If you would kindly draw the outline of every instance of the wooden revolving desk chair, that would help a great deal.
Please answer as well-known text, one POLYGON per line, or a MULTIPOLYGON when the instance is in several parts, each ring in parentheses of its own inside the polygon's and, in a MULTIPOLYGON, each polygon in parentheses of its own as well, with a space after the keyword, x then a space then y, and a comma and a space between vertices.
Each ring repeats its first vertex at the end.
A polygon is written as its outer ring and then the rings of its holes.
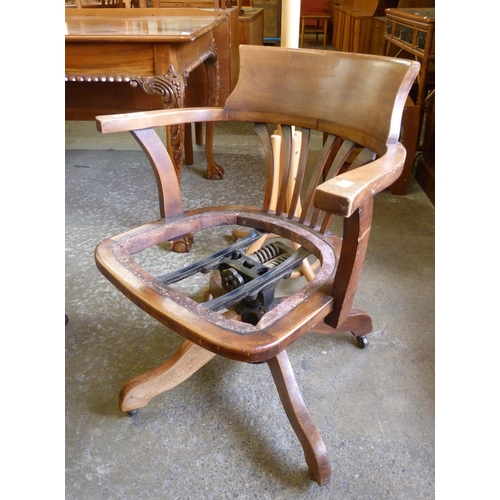
POLYGON ((287 416, 302 446, 310 473, 321 486, 330 480, 331 470, 326 447, 302 400, 286 349, 308 332, 352 332, 364 348, 366 336, 372 329, 372 320, 366 312, 352 307, 370 233, 374 195, 390 186, 402 172, 406 152, 398 140, 404 103, 420 66, 415 62, 378 56, 314 50, 242 45, 240 76, 236 87, 223 108, 188 108, 96 117, 98 130, 103 133, 130 131, 141 145, 156 174, 162 217, 101 242, 94 251, 97 268, 132 302, 185 339, 178 351, 162 365, 125 383, 120 394, 120 409, 130 412, 146 405, 153 397, 181 383, 216 355, 248 363, 267 362, 287 416), (262 178, 264 196, 260 206, 203 206, 185 211, 175 168, 153 127, 200 122, 251 122, 262 144, 267 173, 262 178), (167 273, 147 269, 139 255, 155 248, 164 260, 186 254, 175 254, 162 244, 194 233, 194 246, 200 231, 215 230, 231 234, 234 228, 243 230, 246 236, 200 260, 167 273), (178 286, 180 281, 202 272, 223 287, 213 286, 206 300, 195 300, 178 286), (320 156, 308 162, 310 137, 315 129, 326 136, 320 156), (278 179, 272 148, 272 130, 281 125, 281 173, 278 179), (285 280, 298 286, 288 297, 275 297, 276 287, 285 280), (300 153, 297 160, 292 149, 293 129, 301 129, 300 153), (332 218, 339 217, 343 220, 342 236, 331 233, 332 218), (286 279, 304 268, 307 279, 286 279), (354 150, 359 152, 346 171, 344 163, 354 150), (273 187, 279 182, 278 197, 272 204, 273 187), (253 251, 264 239, 269 240, 251 256, 253 251))

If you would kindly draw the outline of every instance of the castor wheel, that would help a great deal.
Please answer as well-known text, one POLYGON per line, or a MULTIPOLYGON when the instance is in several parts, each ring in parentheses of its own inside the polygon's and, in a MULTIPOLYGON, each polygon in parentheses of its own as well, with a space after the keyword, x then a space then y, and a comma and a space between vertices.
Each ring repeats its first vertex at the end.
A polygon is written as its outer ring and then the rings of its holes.
POLYGON ((368 346, 369 343, 367 338, 363 335, 361 336, 357 336, 356 338, 358 345, 360 348, 364 348, 368 346))

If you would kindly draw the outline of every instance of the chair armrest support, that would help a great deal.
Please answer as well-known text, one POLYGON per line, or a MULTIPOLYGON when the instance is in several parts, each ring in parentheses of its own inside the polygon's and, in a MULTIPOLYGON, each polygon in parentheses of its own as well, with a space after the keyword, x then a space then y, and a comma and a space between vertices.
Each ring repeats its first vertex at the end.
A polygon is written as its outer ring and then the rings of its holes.
POLYGON ((318 186, 314 195, 314 206, 331 214, 344 217, 349 217, 368 199, 391 185, 401 175, 406 155, 406 150, 400 143, 393 145, 389 145, 385 154, 381 157, 370 163, 337 176, 318 186))

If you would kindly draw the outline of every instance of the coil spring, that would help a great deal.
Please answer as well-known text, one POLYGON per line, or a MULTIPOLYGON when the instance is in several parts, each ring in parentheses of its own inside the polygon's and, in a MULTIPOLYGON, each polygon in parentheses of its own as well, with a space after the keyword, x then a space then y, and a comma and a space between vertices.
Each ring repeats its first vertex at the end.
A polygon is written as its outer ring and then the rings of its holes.
POLYGON ((281 255, 265 263, 264 265, 269 268, 278 266, 280 264, 286 260, 289 255, 287 254, 281 254, 281 255))
POLYGON ((251 258, 255 260, 268 267, 274 267, 278 265, 285 260, 288 256, 288 254, 282 252, 282 250, 277 244, 271 243, 264 246, 249 256, 251 258))

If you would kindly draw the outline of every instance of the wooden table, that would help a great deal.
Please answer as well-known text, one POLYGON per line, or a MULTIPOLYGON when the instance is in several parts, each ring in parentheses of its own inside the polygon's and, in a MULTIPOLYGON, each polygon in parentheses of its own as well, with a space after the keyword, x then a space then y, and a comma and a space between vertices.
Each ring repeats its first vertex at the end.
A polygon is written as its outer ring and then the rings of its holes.
MULTIPOLYGON (((187 9, 170 9, 167 16, 164 9, 70 9, 66 11, 65 55, 65 78, 67 82, 87 82, 106 83, 108 87, 118 83, 127 82, 135 87, 139 87, 148 94, 160 97, 165 108, 183 107, 188 76, 194 69, 203 64, 207 72, 207 106, 217 106, 219 96, 219 73, 217 61, 217 48, 214 41, 213 30, 222 23, 227 22, 227 17, 224 12, 200 12, 195 16, 187 9)), ((183 128, 169 131, 167 144, 178 174, 182 168, 182 152, 184 133, 183 128)), ((208 172, 209 177, 215 176, 219 167, 207 150, 208 172)))

